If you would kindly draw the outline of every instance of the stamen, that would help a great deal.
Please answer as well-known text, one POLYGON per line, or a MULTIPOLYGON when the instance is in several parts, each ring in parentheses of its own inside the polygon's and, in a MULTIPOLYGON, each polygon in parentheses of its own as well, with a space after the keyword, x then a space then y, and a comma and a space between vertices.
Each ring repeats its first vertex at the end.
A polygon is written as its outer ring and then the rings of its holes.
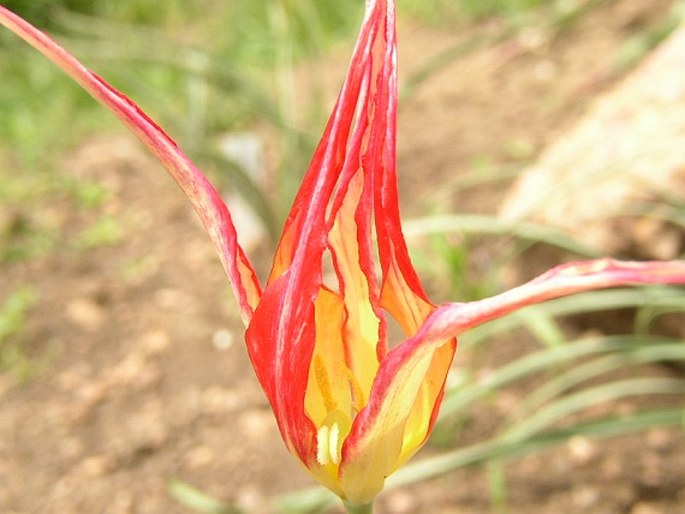
POLYGON ((330 426, 324 425, 317 431, 317 462, 322 465, 334 464, 335 465, 339 464, 340 460, 339 450, 338 446, 340 441, 340 428, 337 422, 330 426))
POLYGON ((337 403, 334 398, 332 392, 328 378, 328 374, 322 359, 319 355, 314 355, 314 372, 317 385, 318 386, 322 396, 325 408, 329 412, 337 408, 337 403))
POLYGON ((331 427, 329 431, 329 439, 328 450, 331 462, 336 465, 340 463, 340 458, 338 454, 338 448, 339 438, 340 432, 338 423, 334 423, 331 427))
POLYGON ((358 380, 350 368, 345 365, 341 365, 342 369, 349 382, 352 393, 352 408, 354 411, 353 415, 359 412, 366 404, 366 398, 358 380))
POLYGON ((323 425, 317 432, 317 462, 322 465, 325 465, 329 463, 329 428, 327 425, 323 425))
MULTIPOLYGON (((328 371, 321 356, 317 354, 313 358, 313 369, 315 380, 323 401, 324 407, 327 412, 331 412, 339 407, 338 400, 334 397, 330 382, 328 371)), ((361 410, 367 404, 367 399, 358 379, 347 365, 344 362, 338 361, 333 364, 345 377, 348 381, 351 394, 351 407, 353 412, 349 413, 353 416, 361 410)))

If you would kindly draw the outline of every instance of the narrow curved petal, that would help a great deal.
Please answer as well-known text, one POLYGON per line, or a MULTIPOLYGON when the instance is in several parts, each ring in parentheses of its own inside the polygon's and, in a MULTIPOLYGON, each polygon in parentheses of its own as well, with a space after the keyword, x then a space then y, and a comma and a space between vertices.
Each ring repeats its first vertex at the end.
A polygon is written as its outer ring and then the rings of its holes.
MULTIPOLYGON (((339 472, 340 486, 348 500, 354 503, 368 503, 382 488, 384 479, 419 449, 425 441, 434 423, 443 393, 445 380, 456 348, 456 340, 450 339, 438 350, 415 358, 400 370, 393 383, 395 389, 372 417, 376 424, 372 427, 361 414, 367 411, 369 406, 357 415, 342 449, 342 460, 339 472)), ((381 59, 373 91, 374 117, 370 127, 367 149, 362 158, 363 169, 373 178, 375 227, 382 275, 380 306, 393 316, 408 337, 414 335, 434 308, 427 298, 411 263, 400 224, 395 157, 397 93, 397 57, 394 2, 382 4, 383 16, 384 46, 376 49, 381 59)), ((384 362, 394 351, 382 355, 381 368, 385 367, 384 362)))
POLYGON ((247 324, 259 300, 261 288, 251 265, 239 244, 230 214, 220 196, 206 178, 168 135, 131 100, 111 86, 100 77, 86 68, 73 56, 48 36, 0 5, 0 23, 10 29, 56 64, 94 97, 116 115, 158 158, 183 190, 197 212, 216 247, 237 299, 243 319, 247 324))
POLYGON ((471 328, 524 307, 560 297, 591 290, 645 284, 685 284, 685 261, 657 262, 623 262, 610 259, 591 260, 559 266, 523 285, 493 297, 475 302, 447 304, 436 308, 416 334, 388 353, 380 366, 368 405, 355 419, 356 430, 348 437, 343 458, 345 465, 341 470, 341 483, 346 486, 346 473, 353 477, 366 473, 375 483, 365 483, 355 491, 361 501, 367 500, 382 488, 383 478, 395 470, 399 456, 397 448, 404 432, 402 414, 418 389, 430 360, 443 357, 451 360, 451 352, 445 350, 451 340, 471 328))
POLYGON ((366 398, 378 364, 376 352, 382 325, 376 312, 379 294, 371 254, 371 181, 363 176, 360 158, 366 144, 367 130, 372 115, 369 95, 374 63, 372 51, 379 34, 379 9, 369 9, 342 90, 285 224, 265 291, 246 334, 248 349, 262 386, 276 415, 284 440, 308 469, 318 468, 316 439, 319 428, 312 420, 322 423, 327 416, 316 403, 321 403, 327 395, 320 390, 327 381, 331 391, 340 396, 339 403, 359 402, 359 391, 366 388, 366 398), (309 377, 316 372, 316 355, 321 355, 330 342, 325 340, 324 332, 317 325, 341 326, 338 342, 343 346, 335 353, 345 358, 335 371, 325 366, 319 369, 322 378, 315 380, 309 377), (365 384, 356 387, 354 370, 369 369, 358 375, 365 384), (342 392, 341 377, 345 377, 347 392, 342 392), (324 277, 324 264, 330 262, 328 276, 324 277), (311 383, 313 387, 308 397, 307 385, 311 383), (375 361, 368 369, 369 360, 375 361))
POLYGON ((524 307, 560 297, 586 291, 616 287, 654 284, 669 285, 685 285, 685 261, 622 261, 606 258, 594 260, 568 263, 554 268, 525 284, 490 298, 464 304, 452 303, 441 306, 431 315, 416 337, 428 341, 435 341, 443 337, 454 337, 471 328, 524 307))

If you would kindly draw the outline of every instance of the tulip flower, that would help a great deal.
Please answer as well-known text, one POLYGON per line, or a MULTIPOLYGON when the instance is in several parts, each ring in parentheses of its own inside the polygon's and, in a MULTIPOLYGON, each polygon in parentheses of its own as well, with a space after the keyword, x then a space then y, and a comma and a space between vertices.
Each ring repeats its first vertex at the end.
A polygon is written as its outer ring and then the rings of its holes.
POLYGON ((562 265, 526 284, 491 298, 469 303, 450 303, 437 307, 429 301, 411 263, 400 223, 396 174, 397 55, 394 0, 367 0, 365 18, 342 89, 284 227, 268 279, 263 287, 238 242, 229 211, 209 181, 182 152, 174 141, 130 100, 86 68, 48 36, 0 6, 0 21, 61 67, 70 76, 121 119, 162 162, 194 206, 215 245, 229 279, 245 324, 247 349, 259 381, 269 401, 286 446, 312 476, 343 499, 351 511, 370 511, 374 497, 382 490, 385 479, 423 447, 435 422, 459 336, 463 331, 524 306, 580 291, 634 284, 685 284, 685 262, 623 262, 606 259, 562 265), (389 347, 388 315, 393 318, 406 338, 389 347))

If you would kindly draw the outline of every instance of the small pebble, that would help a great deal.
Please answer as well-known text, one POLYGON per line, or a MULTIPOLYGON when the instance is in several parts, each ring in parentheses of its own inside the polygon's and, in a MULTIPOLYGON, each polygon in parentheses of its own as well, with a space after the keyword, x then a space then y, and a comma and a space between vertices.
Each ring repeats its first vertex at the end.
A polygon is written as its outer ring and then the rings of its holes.
POLYGON ((212 339, 212 343, 216 349, 221 351, 225 351, 231 348, 234 344, 235 338, 232 332, 226 329, 222 329, 215 332, 212 339))
POLYGON ((597 488, 589 486, 583 486, 574 490, 572 494, 572 501, 575 506, 580 509, 589 509, 596 505, 601 496, 600 492, 597 488))
POLYGON ((591 441, 587 438, 579 436, 574 436, 567 442, 567 448, 572 462, 577 465, 583 465, 592 461, 597 454, 597 449, 596 444, 591 441))
POLYGON ((417 507, 416 500, 413 495, 403 491, 395 491, 390 493, 389 493, 385 499, 388 511, 396 514, 413 513, 417 511, 417 507))
POLYGON ((656 505, 652 503, 646 502, 640 502, 635 504, 631 510, 629 514, 663 514, 663 510, 656 505))
POLYGON ((216 456, 214 451, 210 446, 201 445, 190 450, 185 456, 185 461, 188 467, 192 469, 196 469, 210 464, 214 461, 216 456))
POLYGON ((142 349, 147 356, 152 356, 162 354, 169 348, 171 340, 168 332, 162 329, 155 329, 147 332, 143 334, 140 341, 142 349))
POLYGON ((69 320, 80 328, 89 332, 95 332, 101 327, 105 320, 106 315, 104 309, 92 300, 82 298, 73 300, 67 303, 66 308, 66 315, 69 320))
POLYGON ((81 476, 89 478, 94 478, 103 476, 114 470, 116 466, 115 460, 111 456, 101 455, 94 456, 91 456, 86 458, 80 462, 78 474, 81 476))

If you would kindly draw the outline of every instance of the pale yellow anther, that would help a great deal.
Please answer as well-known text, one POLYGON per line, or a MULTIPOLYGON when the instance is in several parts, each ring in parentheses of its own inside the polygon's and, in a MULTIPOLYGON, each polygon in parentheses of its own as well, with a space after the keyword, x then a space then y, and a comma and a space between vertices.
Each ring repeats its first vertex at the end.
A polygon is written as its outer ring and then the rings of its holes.
POLYGON ((329 439, 329 427, 326 425, 320 427, 317 433, 317 462, 322 465, 325 465, 329 463, 329 451, 328 447, 329 439))
POLYGON ((340 432, 338 423, 334 423, 331 427, 329 431, 329 446, 328 444, 329 455, 332 463, 337 465, 340 461, 340 456, 338 452, 339 440, 340 432))
POLYGON ((340 428, 338 423, 334 423, 329 427, 328 425, 324 425, 317 431, 317 462, 322 465, 333 464, 337 465, 340 461, 339 447, 340 439, 340 428))

